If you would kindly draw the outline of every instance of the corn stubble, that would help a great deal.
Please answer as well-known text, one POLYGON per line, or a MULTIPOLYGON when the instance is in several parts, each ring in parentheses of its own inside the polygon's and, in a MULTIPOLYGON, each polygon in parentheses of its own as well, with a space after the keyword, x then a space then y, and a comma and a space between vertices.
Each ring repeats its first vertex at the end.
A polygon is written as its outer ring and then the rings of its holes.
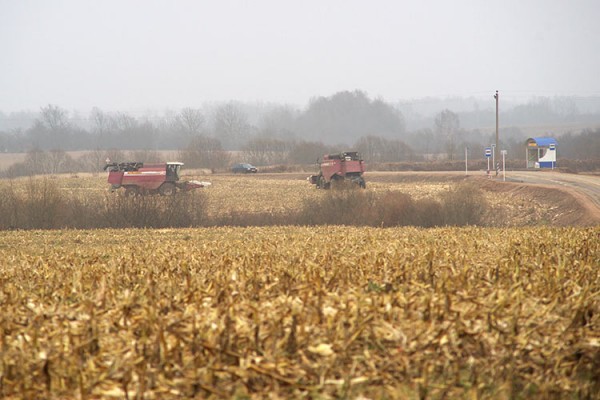
POLYGON ((331 227, 309 228, 278 227, 159 230, 0 232, 0 397, 9 398, 240 398, 597 398, 600 388, 600 228, 557 229, 409 228, 384 229, 331 227))

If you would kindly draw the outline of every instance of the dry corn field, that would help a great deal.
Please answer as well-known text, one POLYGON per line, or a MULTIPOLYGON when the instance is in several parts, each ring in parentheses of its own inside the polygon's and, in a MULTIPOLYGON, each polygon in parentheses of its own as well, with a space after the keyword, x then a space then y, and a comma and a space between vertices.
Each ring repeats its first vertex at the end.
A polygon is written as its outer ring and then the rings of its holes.
POLYGON ((215 228, 163 230, 28 231, 0 232, 0 397, 69 399, 270 398, 426 399, 459 398, 598 398, 600 387, 600 228, 393 228, 327 227, 215 228))
MULTIPOLYGON (((235 214, 256 214, 260 213, 281 214, 299 209, 304 204, 322 199, 328 195, 327 191, 317 190, 305 180, 308 174, 298 173, 282 173, 247 175, 242 176, 226 174, 202 175, 193 170, 184 171, 183 181, 193 179, 212 182, 212 186, 199 190, 205 200, 204 206, 208 215, 212 217, 219 217, 235 214)), ((534 226, 539 224, 552 225, 563 215, 553 202, 527 193, 504 193, 485 190, 484 194, 490 209, 483 219, 486 226, 534 226)), ((431 175, 417 176, 407 180, 399 179, 397 173, 378 172, 367 174, 367 192, 380 194, 388 192, 399 192, 408 194, 415 199, 434 198, 464 180, 462 176, 431 175)), ((109 186, 106 182, 106 174, 81 174, 70 176, 66 175, 55 177, 49 180, 62 192, 79 199, 99 199, 105 196, 113 196, 121 192, 108 193, 109 186)), ((26 187, 29 183, 28 178, 16 179, 10 184, 17 188, 26 187)), ((478 177, 470 176, 469 183, 478 177)))
MULTIPOLYGON (((222 175, 200 176, 191 175, 191 179, 210 180, 214 184, 205 191, 209 206, 209 212, 213 215, 219 215, 224 212, 257 213, 263 212, 278 213, 299 209, 304 202, 317 200, 328 195, 325 191, 317 190, 305 180, 307 174, 293 174, 262 174, 243 176, 222 175)), ((486 192, 485 196, 490 206, 490 214, 486 218, 486 223, 498 226, 527 226, 541 223, 550 224, 558 215, 554 205, 531 196, 486 192)), ((424 180, 418 178, 405 181, 396 179, 397 173, 367 173, 368 192, 383 193, 391 191, 409 194, 415 199, 434 198, 464 179, 460 176, 450 179, 446 176, 434 177, 424 180)))

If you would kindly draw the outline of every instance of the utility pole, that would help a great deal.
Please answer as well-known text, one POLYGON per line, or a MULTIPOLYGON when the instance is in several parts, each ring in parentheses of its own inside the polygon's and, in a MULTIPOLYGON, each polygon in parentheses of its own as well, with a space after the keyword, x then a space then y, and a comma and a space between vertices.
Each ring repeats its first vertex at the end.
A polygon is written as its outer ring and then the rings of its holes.
MULTIPOLYGON (((494 152, 494 160, 498 159, 495 157, 497 149, 499 149, 499 122, 498 118, 499 114, 498 110, 499 110, 498 104, 499 98, 499 94, 497 89, 496 92, 494 96, 496 103, 496 138, 494 152)), ((495 170, 496 169, 496 165, 494 165, 495 170)))
POLYGON ((496 145, 492 143, 491 145, 492 153, 492 168, 494 168, 494 173, 497 174, 496 161, 495 155, 496 153, 496 145))

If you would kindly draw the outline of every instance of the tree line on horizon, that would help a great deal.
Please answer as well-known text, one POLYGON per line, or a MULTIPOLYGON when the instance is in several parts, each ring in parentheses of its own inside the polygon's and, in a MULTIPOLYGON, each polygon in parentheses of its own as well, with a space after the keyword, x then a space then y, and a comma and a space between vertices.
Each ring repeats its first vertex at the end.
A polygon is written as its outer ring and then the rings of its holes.
MULTIPOLYGON (((324 153, 352 149, 360 151, 368 162, 391 162, 447 159, 454 160, 464 159, 465 148, 474 157, 480 157, 485 147, 494 141, 494 131, 462 127, 462 119, 474 118, 472 114, 444 109, 435 115, 428 126, 418 129, 408 130, 402 109, 380 99, 371 99, 364 91, 342 91, 328 97, 313 98, 303 111, 284 105, 274 105, 249 113, 244 104, 236 102, 220 104, 210 109, 184 108, 170 115, 137 117, 123 112, 108 113, 95 107, 86 119, 86 126, 77 123, 81 118, 56 105, 42 107, 32 126, 26 129, 0 130, 0 152, 27 152, 29 158, 54 158, 56 166, 67 151, 80 150, 94 151, 98 156, 121 151, 144 151, 146 155, 159 150, 179 151, 186 164, 193 166, 217 168, 229 159, 224 155, 234 152, 244 152, 244 157, 258 165, 314 163, 324 153)), ((578 159, 597 159, 600 152, 600 130, 584 130, 562 136, 560 140, 560 156, 578 159)), ((519 106, 501 116, 503 121, 521 121, 529 114, 540 120, 546 115, 549 120, 572 118, 576 111, 572 103, 565 102, 558 108, 549 102, 538 99, 530 104, 519 106)), ((501 147, 508 150, 509 158, 521 158, 523 145, 527 137, 518 126, 502 126, 500 131, 501 147)))

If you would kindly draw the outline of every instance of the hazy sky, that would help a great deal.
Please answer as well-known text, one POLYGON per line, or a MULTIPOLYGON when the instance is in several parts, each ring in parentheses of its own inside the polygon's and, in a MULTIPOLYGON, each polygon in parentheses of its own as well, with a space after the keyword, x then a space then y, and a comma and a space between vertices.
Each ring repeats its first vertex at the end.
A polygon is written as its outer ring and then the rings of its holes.
POLYGON ((459 0, 359 1, 295 0, 212 1, 42 0, 0 0, 0 110, 7 112, 53 104, 70 109, 88 109, 94 106, 107 110, 198 106, 209 101, 239 100, 306 104, 312 96, 328 96, 338 91, 360 89, 389 101, 430 96, 491 96, 497 88, 504 96, 600 95, 600 0, 459 0))

